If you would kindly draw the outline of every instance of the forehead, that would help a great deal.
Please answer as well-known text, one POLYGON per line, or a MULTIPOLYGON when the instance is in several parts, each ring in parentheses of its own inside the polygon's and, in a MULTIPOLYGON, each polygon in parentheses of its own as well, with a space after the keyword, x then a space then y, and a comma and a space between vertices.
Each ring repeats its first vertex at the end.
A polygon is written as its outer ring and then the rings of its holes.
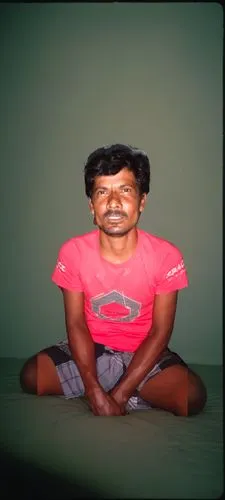
POLYGON ((135 176, 133 172, 126 168, 122 168, 121 171, 114 175, 98 176, 95 178, 95 182, 94 183, 95 187, 102 186, 117 186, 127 184, 136 185, 136 180, 135 176))

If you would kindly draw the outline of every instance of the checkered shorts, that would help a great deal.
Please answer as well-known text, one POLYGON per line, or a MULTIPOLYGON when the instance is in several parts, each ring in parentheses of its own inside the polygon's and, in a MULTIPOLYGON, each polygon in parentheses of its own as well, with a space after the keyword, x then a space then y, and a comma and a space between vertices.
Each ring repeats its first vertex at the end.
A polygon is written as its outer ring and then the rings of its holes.
MULTIPOLYGON (((42 351, 48 354, 55 364, 56 368, 65 398, 74 398, 84 396, 84 387, 81 376, 75 363, 72 358, 71 352, 68 345, 68 341, 64 340, 52 346, 46 348, 42 351)), ((110 391, 120 381, 133 357, 134 353, 117 351, 103 345, 95 343, 95 351, 98 381, 106 392, 110 391)), ((144 384, 148 380, 167 367, 177 364, 187 365, 176 353, 166 349, 156 364, 145 377, 135 392, 129 400, 126 407, 127 411, 145 409, 151 409, 151 404, 145 401, 140 397, 139 392, 144 384)))

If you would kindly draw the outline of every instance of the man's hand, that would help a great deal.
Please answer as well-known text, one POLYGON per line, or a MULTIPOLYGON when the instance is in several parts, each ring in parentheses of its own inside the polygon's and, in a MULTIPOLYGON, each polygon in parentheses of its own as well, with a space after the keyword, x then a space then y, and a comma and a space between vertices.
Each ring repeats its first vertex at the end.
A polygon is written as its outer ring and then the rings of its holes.
POLYGON ((126 404, 129 398, 126 398, 122 393, 119 386, 115 386, 109 393, 110 395, 117 404, 118 404, 122 411, 126 412, 127 413, 125 409, 126 408, 126 404))
POLYGON ((90 407, 94 415, 99 416, 118 416, 127 415, 124 407, 119 405, 110 394, 105 392, 102 388, 97 388, 92 391, 86 394, 90 407))

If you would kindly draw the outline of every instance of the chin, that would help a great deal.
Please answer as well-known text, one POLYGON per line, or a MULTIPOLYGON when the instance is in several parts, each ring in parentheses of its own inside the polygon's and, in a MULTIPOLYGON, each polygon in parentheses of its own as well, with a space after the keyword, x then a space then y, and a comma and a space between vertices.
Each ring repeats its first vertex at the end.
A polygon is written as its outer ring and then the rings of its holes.
POLYGON ((119 228, 113 227, 115 228, 109 228, 102 226, 98 226, 100 230, 101 230, 107 235, 113 237, 121 237, 129 233, 135 226, 134 226, 127 228, 119 228))

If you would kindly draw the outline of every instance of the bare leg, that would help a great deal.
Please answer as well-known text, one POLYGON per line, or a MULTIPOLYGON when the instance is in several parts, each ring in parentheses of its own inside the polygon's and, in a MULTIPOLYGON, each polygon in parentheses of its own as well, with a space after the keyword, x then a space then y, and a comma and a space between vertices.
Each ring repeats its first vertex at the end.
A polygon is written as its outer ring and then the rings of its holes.
POLYGON ((207 399, 206 389, 200 377, 185 366, 179 365, 174 365, 167 368, 149 380, 142 388, 139 395, 145 400, 149 401, 152 407, 163 409, 180 416, 188 416, 196 414, 203 410, 207 399))
POLYGON ((63 393, 59 379, 54 362, 51 359, 45 352, 41 352, 26 361, 22 369, 20 375, 20 383, 23 390, 25 392, 31 393, 39 395, 62 395, 63 393))

